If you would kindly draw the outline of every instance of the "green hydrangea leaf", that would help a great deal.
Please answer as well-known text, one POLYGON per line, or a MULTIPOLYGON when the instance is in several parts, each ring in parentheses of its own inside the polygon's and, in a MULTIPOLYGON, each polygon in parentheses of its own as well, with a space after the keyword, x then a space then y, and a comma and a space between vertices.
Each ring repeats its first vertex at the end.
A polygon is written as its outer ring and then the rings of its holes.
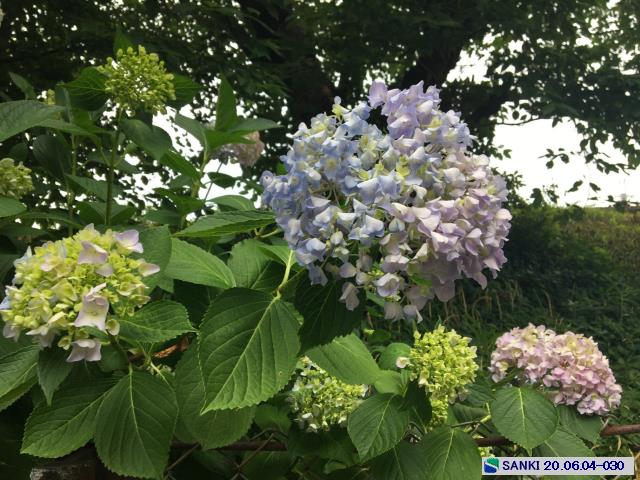
POLYGON ((199 218, 194 224, 181 231, 176 235, 184 237, 196 237, 209 238, 246 232, 274 223, 274 216, 272 212, 257 210, 245 211, 219 212, 213 215, 199 218))
POLYGON ((371 465, 371 473, 376 480, 425 480, 425 474, 428 470, 427 460, 419 446, 410 444, 405 441, 401 441, 394 448, 372 460, 371 465))
POLYGON ((39 348, 33 344, 0 357, 0 396, 3 396, 21 385, 30 381, 36 377, 39 348))
POLYGON ((411 349, 409 345, 402 343, 394 342, 385 347, 378 359, 378 363, 380 368, 388 370, 397 370, 396 361, 398 357, 409 357, 411 349))
POLYGON ((46 348, 40 352, 38 360, 37 369, 38 382, 45 396, 46 401, 50 406, 53 396, 53 394, 67 377, 71 371, 73 364, 66 362, 66 358, 69 353, 59 348, 46 348))
POLYGON ((330 343, 316 347, 306 352, 310 359, 324 370, 346 383, 358 385, 363 384, 373 384, 380 376, 382 372, 361 339, 354 334, 341 337, 337 337, 330 343))
POLYGON ((549 438, 555 431, 558 424, 558 413, 552 402, 541 393, 529 387, 504 387, 497 392, 495 400, 490 403, 490 409, 493 423, 501 434, 528 450, 536 447, 549 438))
POLYGON ((175 100, 169 101, 168 105, 178 108, 191 103, 195 97, 203 88, 200 84, 183 75, 173 74, 172 82, 175 90, 175 100))
POLYGON ((167 341, 194 330, 189 321, 187 310, 182 304, 167 300, 162 300, 147 304, 141 309, 136 312, 133 316, 119 319, 121 328, 119 333, 122 337, 142 343, 150 343, 167 341))
POLYGON ((278 286, 283 278, 284 268, 277 263, 272 261, 264 252, 260 247, 261 243, 254 239, 248 239, 236 244, 232 249, 228 262, 228 266, 233 273, 237 286, 249 288, 260 291, 268 292, 273 292, 278 286))
POLYGON ((352 311, 348 310, 345 304, 339 300, 342 293, 342 282, 329 282, 324 286, 312 285, 306 275, 296 289, 295 304, 305 320, 300 331, 300 335, 303 351, 316 346, 327 344, 337 337, 351 333, 360 323, 363 316, 364 302, 360 303, 359 307, 352 311))
POLYGON ((247 432, 253 420, 255 407, 247 407, 239 409, 217 410, 211 411, 201 414, 205 401, 205 389, 203 373, 200 366, 197 341, 191 345, 178 364, 176 370, 176 387, 177 397, 180 413, 178 424, 178 431, 184 429, 189 434, 189 438, 198 443, 205 449, 213 449, 227 445, 237 440, 247 432))
POLYGON ((558 410, 560 418, 560 423, 570 431, 581 438, 590 442, 594 443, 598 440, 600 432, 603 427, 602 420, 599 416, 595 415, 588 416, 580 414, 575 407, 564 405, 558 405, 558 410))
POLYGON ((170 445, 178 414, 178 408, 174 390, 165 379, 145 373, 134 371, 122 378, 109 392, 104 399, 98 411, 95 435, 95 443, 98 454, 103 463, 112 471, 120 475, 147 478, 161 478, 168 460, 170 445))
POLYGON ((145 151, 154 159, 159 160, 169 151, 172 145, 171 139, 168 133, 161 128, 154 125, 149 125, 140 120, 134 119, 123 119, 120 123, 120 127, 125 135, 133 142, 145 151))
POLYGON ((79 77, 72 81, 63 85, 68 92, 72 106, 91 111, 99 110, 106 102, 108 97, 105 91, 105 86, 106 76, 99 72, 97 68, 93 67, 88 67, 83 69, 79 77))
POLYGON ((409 413, 402 408, 402 397, 390 394, 377 394, 367 399, 354 411, 349 415, 347 429, 349 435, 357 449, 360 457, 363 461, 373 458, 393 448, 403 437, 409 422, 409 413))
POLYGON ((235 286, 235 279, 231 271, 224 262, 212 254, 190 243, 174 238, 172 241, 172 249, 170 261, 165 272, 168 277, 187 282, 221 288, 229 288, 235 286))
MULTIPOLYGON (((94 195, 101 200, 106 201, 108 196, 108 189, 106 181, 101 181, 90 178, 81 177, 74 175, 66 174, 65 177, 74 184, 86 191, 86 192, 94 195)), ((123 191, 122 187, 114 183, 113 188, 113 195, 116 196, 122 195, 123 191)))
POLYGON ((155 287, 163 277, 171 256, 172 248, 172 242, 171 235, 167 226, 162 226, 147 229, 140 231, 139 238, 144 250, 142 256, 145 261, 158 265, 161 270, 157 273, 143 278, 144 283, 151 289, 155 287))
POLYGON ((216 203, 221 211, 235 211, 239 210, 248 211, 255 209, 254 202, 247 198, 242 196, 236 195, 223 195, 210 200, 215 203, 216 203))
POLYGON ((481 457, 477 445, 469 434, 461 430, 444 426, 432 431, 425 435, 419 445, 427 467, 424 471, 429 471, 429 480, 456 480, 460 479, 471 480, 480 480, 482 476, 481 469, 481 457))
POLYGON ((204 318, 200 336, 200 364, 205 376, 206 398, 206 410, 236 408, 254 405, 271 397, 285 386, 294 370, 300 345, 297 335, 299 325, 297 314, 291 305, 266 293, 243 288, 234 288, 224 292, 213 301, 204 318))
POLYGON ((52 118, 58 115, 64 108, 45 104, 41 102, 29 100, 13 101, 0 103, 0 142, 37 125, 44 121, 52 118))
POLYGON ((57 458, 68 454, 83 446, 93 437, 98 409, 105 396, 114 382, 109 379, 84 379, 78 380, 70 378, 70 382, 65 383, 63 388, 58 392, 50 406, 43 402, 39 403, 29 417, 26 424, 21 453, 48 458, 57 458))
POLYGON ((12 198, 4 197, 0 197, 0 218, 11 217, 20 214, 26 210, 26 206, 17 200, 12 198))
POLYGON ((232 87, 224 76, 222 76, 218 91, 218 97, 216 107, 216 116, 215 129, 221 131, 226 130, 233 126, 237 123, 236 104, 236 99, 232 87))

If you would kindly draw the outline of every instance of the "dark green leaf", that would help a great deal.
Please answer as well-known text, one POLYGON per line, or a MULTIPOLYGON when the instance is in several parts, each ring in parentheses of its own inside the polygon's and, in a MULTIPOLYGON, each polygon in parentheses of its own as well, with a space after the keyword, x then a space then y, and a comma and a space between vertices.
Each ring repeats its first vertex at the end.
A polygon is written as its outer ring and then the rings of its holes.
POLYGON ((67 143, 59 136, 45 134, 35 138, 33 144, 33 154, 38 163, 45 169, 53 174, 58 180, 65 180, 64 174, 71 171, 71 150, 67 143))
POLYGON ((81 109, 93 111, 101 109, 107 100, 107 95, 105 91, 105 86, 106 76, 101 73, 94 67, 88 67, 83 70, 78 78, 68 83, 64 84, 64 88, 68 91, 72 105, 81 109))
POLYGON ((170 136, 161 128, 154 125, 149 125, 140 120, 134 119, 123 119, 120 123, 120 127, 123 132, 128 138, 145 151, 154 159, 159 160, 171 149, 172 143, 170 136))
POLYGON ((144 251, 142 255, 145 261, 158 265, 160 268, 160 272, 144 278, 145 284, 151 289, 156 286, 164 274, 166 268, 167 268, 172 251, 171 235, 167 226, 162 226, 142 230, 139 235, 141 244, 143 245, 144 251))
POLYGON ((235 131, 250 132, 259 131, 276 128, 281 128, 281 125, 271 120, 260 118, 251 118, 249 119, 242 119, 234 125, 231 129, 231 131, 235 131))
POLYGON ((222 75, 218 91, 218 96, 216 106, 216 113, 215 130, 224 131, 232 127, 237 122, 236 107, 236 102, 235 95, 231 86, 225 77, 222 75))
POLYGON ((352 334, 347 336, 335 338, 331 343, 316 347, 306 352, 309 358, 323 369, 344 382, 351 384, 373 384, 381 375, 381 371, 365 345, 356 335, 352 334))
POLYGON ((19 214, 25 211, 26 207, 22 203, 15 199, 6 197, 0 197, 0 218, 11 217, 19 214))
POLYGON ((187 282, 221 288, 230 288, 235 286, 235 279, 230 269, 219 258, 208 252, 194 245, 178 239, 172 238, 172 251, 170 260, 165 273, 168 277, 187 282))
POLYGON ((274 217, 272 212, 258 210, 247 211, 219 212, 211 216, 200 217, 195 223, 177 234, 179 236, 208 238, 245 232, 274 223, 274 217))
POLYGON ((200 176, 197 170, 189 161, 173 150, 170 150, 157 160, 162 164, 181 174, 185 175, 195 181, 200 181, 200 176))
POLYGON ((70 373, 73 365, 65 361, 69 353, 59 348, 46 348, 40 352, 38 362, 37 370, 38 382, 45 396, 47 404, 51 404, 54 393, 70 373))
POLYGON ((183 426, 191 438, 198 443, 205 449, 212 449, 227 445, 237 440, 247 432, 252 422, 255 407, 248 407, 240 409, 219 410, 209 411, 203 414, 201 412, 205 404, 205 390, 204 379, 199 360, 198 346, 197 342, 191 345, 178 364, 176 371, 176 391, 180 411, 179 426, 183 426))
POLYGON ((603 427, 602 421, 600 417, 596 415, 589 416, 580 414, 574 406, 559 405, 558 408, 560 423, 570 431, 581 438, 590 442, 594 443, 598 440, 600 432, 603 427))
POLYGON ((232 249, 228 262, 228 266, 233 273, 237 286, 249 288, 269 293, 274 291, 278 286, 283 278, 284 268, 280 265, 272 261, 260 248, 260 242, 254 239, 247 239, 235 245, 232 249))
POLYGON ((134 371, 122 378, 109 392, 104 399, 98 411, 95 433, 95 443, 98 454, 103 463, 112 471, 120 475, 127 475, 148 478, 157 478, 162 477, 169 455, 170 445, 178 414, 178 408, 174 391, 164 379, 147 373, 134 371))
POLYGON ((36 377, 37 365, 39 350, 34 344, 0 357, 0 396, 3 396, 12 390, 36 377))
POLYGON ((427 460, 420 447, 416 445, 412 445, 405 441, 401 441, 394 448, 372 460, 371 465, 371 472, 376 480, 423 480, 428 477, 425 474, 428 470, 427 460))
POLYGON ((363 461, 373 458, 393 448, 403 437, 409 422, 409 415, 407 411, 402 409, 402 398, 398 396, 389 394, 377 394, 367 399, 354 411, 349 415, 347 428, 349 435, 357 449, 360 457, 363 461))
POLYGON ((299 324, 294 309, 286 303, 265 293, 242 288, 235 288, 224 292, 214 300, 206 314, 201 328, 200 341, 200 359, 205 378, 207 405, 205 410, 235 408, 254 405, 271 397, 287 383, 295 367, 299 345, 297 334, 299 324))
POLYGON ((217 197, 211 200, 212 202, 216 203, 221 211, 233 211, 240 210, 249 211, 255 209, 254 202, 247 198, 242 196, 236 195, 222 195, 224 196, 217 197))
POLYGON ((35 91, 33 87, 25 78, 20 75, 13 72, 9 72, 9 75, 12 81, 25 95, 25 99, 30 100, 36 100, 36 95, 35 91))
POLYGON ((202 90, 202 86, 184 75, 174 74, 172 82, 175 90, 175 100, 169 102, 169 105, 178 108, 191 103, 197 94, 202 90))
POLYGON ((492 421, 500 433, 512 441, 529 450, 541 444, 555 432, 558 422, 558 413, 552 402, 547 399, 544 395, 530 387, 511 387, 507 386, 497 391, 495 400, 491 402, 490 407, 492 421))
POLYGON ((303 315, 304 321, 300 334, 303 351, 318 345, 326 344, 336 337, 351 333, 353 329, 359 326, 363 316, 364 302, 361 302, 360 306, 353 311, 348 310, 345 304, 339 300, 342 293, 342 282, 330 281, 325 286, 311 285, 307 275, 301 281, 296 290, 295 304, 297 309, 303 315))
POLYGON ((146 305, 130 317, 119 318, 121 328, 120 335, 128 339, 143 343, 163 342, 177 337, 185 333, 194 331, 189 321, 187 311, 184 306, 179 303, 167 300, 160 300, 146 305))
POLYGON ((15 101, 0 103, 0 143, 15 135, 38 125, 42 122, 54 117, 64 110, 62 107, 50 106, 40 102, 28 100, 15 101))
MULTIPOLYGON (((87 192, 96 196, 101 200, 106 201, 107 199, 107 181, 101 181, 90 178, 81 177, 67 174, 66 178, 87 192)), ((122 188, 118 185, 113 185, 113 196, 120 196, 123 192, 122 188)))
POLYGON ((88 381, 74 381, 65 383, 64 388, 57 393, 51 405, 42 402, 34 409, 26 423, 21 453, 48 458, 57 458, 68 454, 83 446, 93 437, 98 409, 106 394, 114 382, 109 379, 92 379, 88 381))
POLYGON ((481 469, 481 457, 477 445, 469 434, 457 429, 444 426, 432 431, 425 435, 419 445, 427 465, 426 471, 429 471, 429 480, 480 480, 482 476, 481 469))

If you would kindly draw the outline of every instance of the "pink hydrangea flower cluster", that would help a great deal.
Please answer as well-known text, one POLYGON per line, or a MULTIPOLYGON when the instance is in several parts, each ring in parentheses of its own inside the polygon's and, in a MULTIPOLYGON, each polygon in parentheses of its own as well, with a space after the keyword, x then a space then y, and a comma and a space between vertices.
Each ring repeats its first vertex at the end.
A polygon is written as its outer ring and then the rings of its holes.
POLYGON ((590 337, 570 332, 559 334, 543 326, 535 326, 531 324, 525 328, 515 328, 499 337, 496 343, 496 348, 491 357, 490 371, 495 382, 501 381, 512 368, 521 370, 517 378, 525 382, 544 386, 555 404, 575 405, 580 413, 603 415, 618 407, 620 403, 622 390, 609 366, 609 362, 599 349, 597 343, 590 337))

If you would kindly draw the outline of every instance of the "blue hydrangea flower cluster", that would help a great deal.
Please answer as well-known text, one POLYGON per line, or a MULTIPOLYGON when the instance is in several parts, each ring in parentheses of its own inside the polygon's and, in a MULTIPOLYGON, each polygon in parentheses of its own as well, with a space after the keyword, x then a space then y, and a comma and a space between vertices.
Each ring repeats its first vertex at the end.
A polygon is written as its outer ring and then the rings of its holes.
POLYGON ((264 187, 263 202, 275 211, 278 222, 299 263, 308 269, 312 283, 325 284, 328 273, 344 278, 342 301, 352 310, 359 304, 359 290, 370 290, 385 300, 385 318, 395 320, 402 318, 421 320, 420 311, 434 295, 443 302, 453 297, 455 280, 468 277, 486 286, 485 268, 495 275, 506 260, 502 248, 509 230, 511 215, 502 206, 507 194, 505 181, 490 170, 488 157, 471 155, 466 149, 474 142, 467 126, 456 112, 440 110, 439 90, 432 86, 424 90, 422 82, 406 90, 390 89, 382 82, 373 82, 367 102, 362 102, 352 109, 345 108, 337 96, 331 115, 320 114, 312 118, 310 125, 300 124, 288 153, 281 158, 288 173, 279 177, 267 171, 260 178, 264 187), (371 113, 376 110, 387 120, 383 131, 371 121, 371 113))

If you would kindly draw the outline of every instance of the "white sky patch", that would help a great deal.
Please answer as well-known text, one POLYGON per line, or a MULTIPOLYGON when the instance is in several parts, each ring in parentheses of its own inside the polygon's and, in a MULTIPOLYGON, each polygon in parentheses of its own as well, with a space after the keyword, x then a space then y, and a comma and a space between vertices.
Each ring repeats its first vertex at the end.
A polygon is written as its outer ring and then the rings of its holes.
MULTIPOLYGON (((629 201, 640 201, 640 169, 626 173, 603 173, 597 170, 595 164, 587 164, 582 156, 570 154, 570 162, 566 165, 556 158, 553 169, 546 168, 547 159, 541 158, 548 149, 556 151, 562 148, 567 152, 578 151, 581 138, 573 124, 567 120, 561 122, 554 127, 551 120, 542 119, 522 125, 498 125, 495 132, 494 143, 512 150, 511 159, 499 160, 494 159, 492 165, 506 173, 519 172, 522 176, 524 184, 519 193, 527 199, 534 189, 557 185, 556 192, 562 205, 573 204, 581 206, 601 206, 608 205, 607 198, 610 194, 617 201, 624 195, 629 201), (576 192, 566 193, 578 179, 584 183, 576 192), (595 193, 589 186, 589 182, 595 184, 602 189, 595 193)), ((487 68, 485 58, 480 54, 463 52, 456 66, 448 75, 447 80, 468 79, 478 82, 486 79, 487 68)), ((601 151, 607 155, 609 163, 618 164, 627 164, 626 157, 614 147, 610 141, 601 146, 601 151)), ((473 135, 473 125, 469 125, 470 129, 473 135)))

